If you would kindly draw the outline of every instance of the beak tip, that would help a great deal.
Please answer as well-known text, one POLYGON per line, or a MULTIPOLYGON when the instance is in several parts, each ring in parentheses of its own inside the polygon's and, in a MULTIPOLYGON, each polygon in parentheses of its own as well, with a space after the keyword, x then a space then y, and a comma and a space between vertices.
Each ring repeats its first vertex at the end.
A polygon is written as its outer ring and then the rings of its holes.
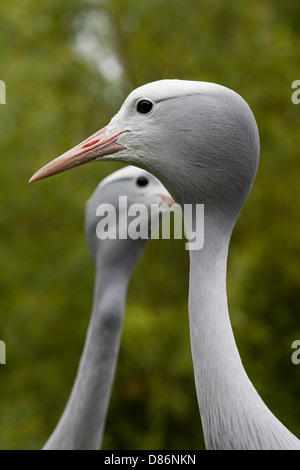
POLYGON ((28 182, 31 183, 45 178, 50 175, 47 174, 47 171, 41 171, 44 169, 40 169, 42 170, 39 170, 30 178, 28 182))
POLYGON ((37 173, 35 173, 29 180, 28 182, 31 183, 40 179, 41 178, 39 178, 37 173))

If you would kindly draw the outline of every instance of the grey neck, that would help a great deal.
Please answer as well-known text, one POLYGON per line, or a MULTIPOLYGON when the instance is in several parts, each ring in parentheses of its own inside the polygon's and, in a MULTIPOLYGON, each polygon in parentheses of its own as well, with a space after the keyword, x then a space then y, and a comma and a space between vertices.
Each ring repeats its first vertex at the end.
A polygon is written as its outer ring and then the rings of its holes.
POLYGON ((132 247, 124 251, 123 241, 109 240, 101 243, 101 249, 97 254, 95 260, 97 267, 93 308, 85 343, 76 378, 66 407, 55 430, 45 445, 43 449, 86 450, 93 449, 97 450, 101 447, 106 418, 118 357, 128 283, 133 270, 145 245, 145 241, 135 241, 132 247))
POLYGON ((232 230, 222 231, 209 215, 205 219, 205 227, 204 245, 201 250, 190 252, 190 276, 189 309, 191 344, 197 394, 206 445, 206 449, 279 449, 300 448, 299 440, 288 431, 275 417, 263 402, 250 381, 243 367, 233 334, 228 311, 226 288, 226 272, 228 248, 232 230))

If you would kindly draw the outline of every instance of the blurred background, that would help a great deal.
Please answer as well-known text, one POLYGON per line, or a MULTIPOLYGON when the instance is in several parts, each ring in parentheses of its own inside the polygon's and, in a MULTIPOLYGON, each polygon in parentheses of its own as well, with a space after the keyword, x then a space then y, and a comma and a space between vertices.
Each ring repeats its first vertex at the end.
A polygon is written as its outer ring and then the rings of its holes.
MULTIPOLYGON (((90 164, 30 185, 27 180, 40 167, 104 126, 117 111, 128 93, 138 86, 157 79, 174 78, 216 82, 234 89, 246 99, 256 116, 261 138, 261 159, 255 183, 233 233, 228 264, 228 295, 233 329, 246 371, 268 406, 284 424, 300 438, 300 367, 291 362, 291 343, 300 337, 300 107, 291 103, 292 81, 300 79, 299 36, 300 3, 293 0, 249 0, 244 2, 215 0, 127 0, 50 0, 40 2, 11 0, 0 5, 0 79, 6 82, 6 104, 0 106, 0 339, 6 342, 7 364, 0 367, 0 449, 40 449, 55 426, 69 396, 82 350, 92 304, 94 269, 83 233, 83 222, 85 202, 101 179, 122 166, 116 163, 90 164)), ((195 391, 191 358, 187 306, 189 259, 183 241, 153 240, 148 246, 130 284, 120 355, 103 444, 103 449, 202 449, 203 441, 195 391)))

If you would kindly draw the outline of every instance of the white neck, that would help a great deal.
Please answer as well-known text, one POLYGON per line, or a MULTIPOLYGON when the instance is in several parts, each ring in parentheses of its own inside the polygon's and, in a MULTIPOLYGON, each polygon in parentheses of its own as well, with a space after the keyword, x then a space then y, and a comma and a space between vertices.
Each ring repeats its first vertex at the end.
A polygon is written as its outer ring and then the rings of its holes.
POLYGON ((94 305, 82 356, 80 362, 75 382, 69 400, 56 428, 43 448, 47 450, 56 449, 69 450, 98 450, 101 446, 110 396, 114 378, 119 349, 127 288, 129 277, 125 270, 112 268, 110 273, 109 267, 98 266, 94 294, 94 305))
POLYGON ((228 310, 226 290, 226 271, 228 247, 231 233, 224 234, 207 216, 205 222, 205 238, 202 250, 190 252, 190 276, 189 309, 191 343, 196 387, 205 441, 207 449, 300 449, 300 441, 286 429, 269 410, 256 391, 249 379, 242 364, 232 331, 228 310))

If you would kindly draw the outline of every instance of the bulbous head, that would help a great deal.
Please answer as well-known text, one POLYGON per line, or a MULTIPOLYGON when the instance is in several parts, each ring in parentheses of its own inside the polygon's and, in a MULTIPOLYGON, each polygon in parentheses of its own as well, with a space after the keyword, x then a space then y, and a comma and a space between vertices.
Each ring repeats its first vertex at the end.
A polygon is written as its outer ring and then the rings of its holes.
POLYGON ((179 203, 203 203, 217 210, 238 213, 246 198, 255 177, 259 156, 259 136, 255 119, 247 103, 235 92, 222 86, 210 83, 173 80, 162 80, 145 85, 133 91, 126 100, 118 113, 110 122, 107 131, 113 134, 123 128, 129 131, 119 136, 118 142, 125 148, 113 155, 103 158, 129 161, 140 166, 144 166, 159 178, 179 203))
POLYGON ((170 208, 175 202, 159 180, 147 171, 133 166, 127 166, 113 173, 101 181, 87 202, 85 216, 85 234, 93 258, 96 264, 101 249, 101 254, 109 252, 110 259, 122 258, 121 253, 127 255, 143 248, 150 236, 150 231, 158 229, 159 218, 154 215, 159 213, 163 216, 170 212, 170 208), (133 238, 128 235, 128 227, 131 221, 138 215, 138 223, 145 226, 148 230, 145 238, 133 238), (105 223, 102 225, 98 222, 105 219, 105 223))
POLYGON ((254 180, 257 168, 259 155, 259 137, 255 119, 248 105, 238 94, 227 88, 213 83, 173 80, 162 80, 147 84, 136 89, 128 96, 117 115, 111 120, 108 126, 39 171, 31 180, 39 179, 82 163, 92 160, 115 160, 133 164, 147 169, 158 177, 179 203, 204 203, 209 210, 216 211, 228 218, 235 220, 246 198, 254 180))

